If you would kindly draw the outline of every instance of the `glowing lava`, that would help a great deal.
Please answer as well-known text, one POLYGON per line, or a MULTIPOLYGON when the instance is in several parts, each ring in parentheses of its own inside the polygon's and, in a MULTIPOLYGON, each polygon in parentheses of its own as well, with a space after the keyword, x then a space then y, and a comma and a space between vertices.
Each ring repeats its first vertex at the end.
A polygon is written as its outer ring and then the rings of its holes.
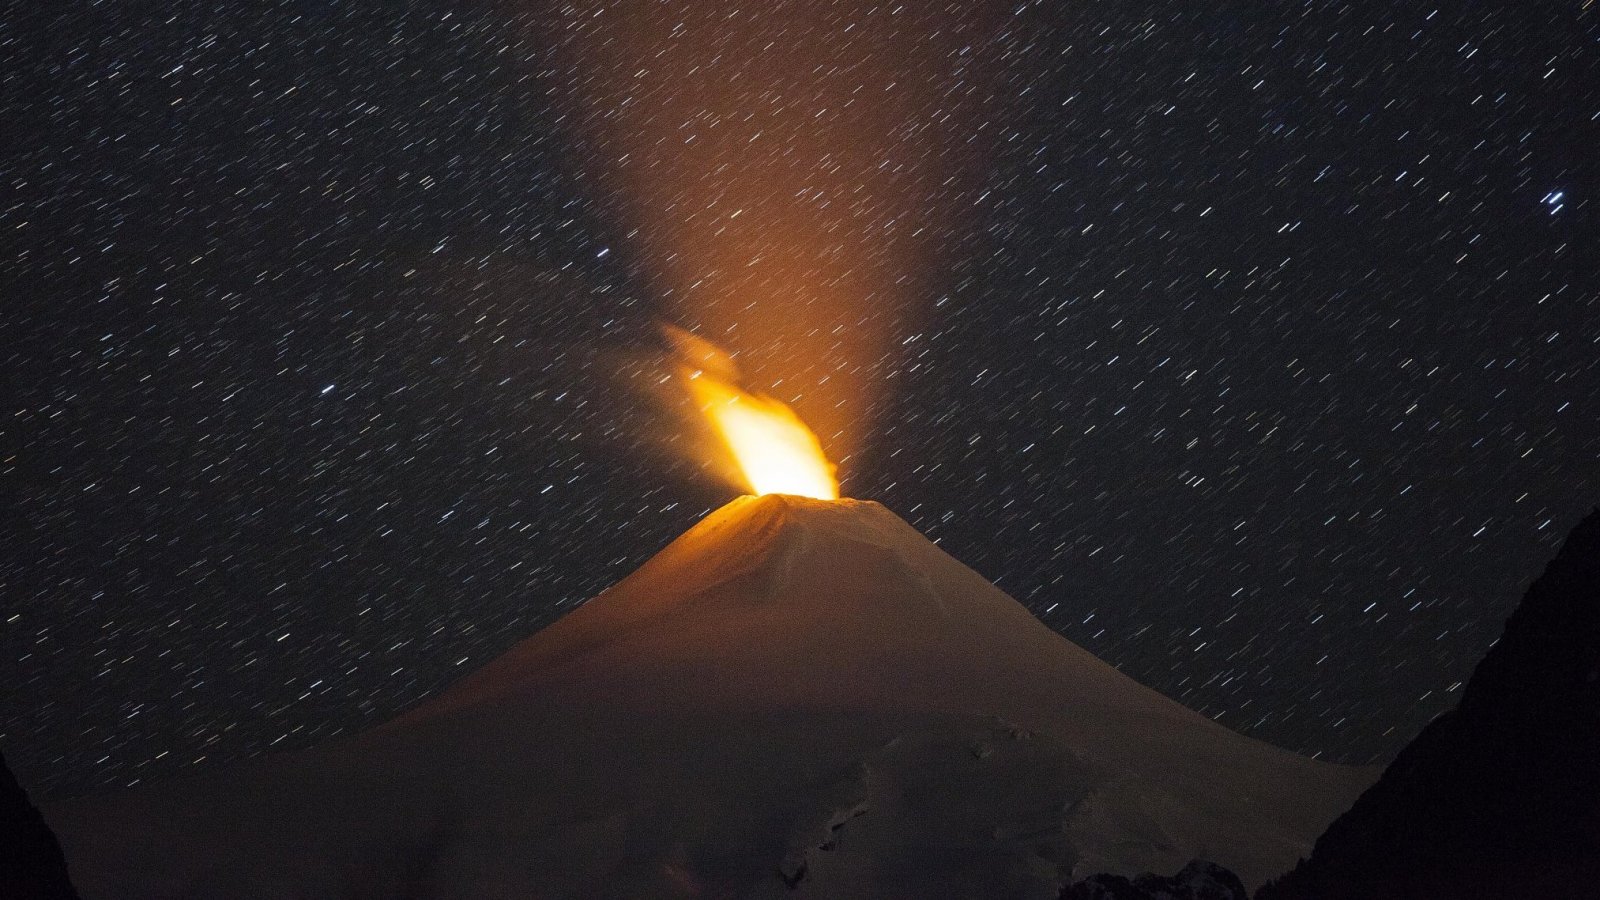
POLYGON ((840 498, 834 465, 829 462, 816 436, 787 405, 767 395, 753 394, 705 370, 686 367, 680 372, 693 399, 731 452, 749 488, 756 494, 789 494, 828 500, 840 498))

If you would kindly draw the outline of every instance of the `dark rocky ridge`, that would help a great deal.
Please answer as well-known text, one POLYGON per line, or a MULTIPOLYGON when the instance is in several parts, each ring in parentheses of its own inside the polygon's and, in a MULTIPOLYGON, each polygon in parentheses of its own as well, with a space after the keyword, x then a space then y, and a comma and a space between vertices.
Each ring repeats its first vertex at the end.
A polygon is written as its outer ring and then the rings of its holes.
POLYGON ((1595 511, 1574 528, 1558 555, 1531 587, 1495 645, 1474 672, 1458 708, 1436 719, 1403 751, 1372 788, 1317 841, 1311 858, 1257 894, 1257 900, 1334 900, 1338 898, 1471 898, 1536 897, 1546 900, 1600 896, 1600 511, 1595 511))
POLYGON ((1140 875, 1133 879, 1108 874, 1096 875, 1073 884, 1063 890, 1060 900, 1248 900, 1248 893, 1236 875, 1227 869, 1202 860, 1193 860, 1174 876, 1140 875))
POLYGON ((79 900, 69 878, 65 859, 57 839, 14 776, 0 754, 0 896, 10 900, 79 900))

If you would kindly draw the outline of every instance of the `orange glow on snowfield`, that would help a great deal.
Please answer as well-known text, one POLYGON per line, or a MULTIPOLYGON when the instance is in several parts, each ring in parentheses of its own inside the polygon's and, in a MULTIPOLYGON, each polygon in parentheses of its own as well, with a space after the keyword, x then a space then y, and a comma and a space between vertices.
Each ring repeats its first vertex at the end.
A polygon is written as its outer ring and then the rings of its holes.
POLYGON ((750 490, 756 494, 789 494, 827 500, 840 498, 834 465, 828 461, 817 437, 788 406, 773 397, 750 393, 704 370, 685 367, 680 372, 692 397, 731 453, 750 490))

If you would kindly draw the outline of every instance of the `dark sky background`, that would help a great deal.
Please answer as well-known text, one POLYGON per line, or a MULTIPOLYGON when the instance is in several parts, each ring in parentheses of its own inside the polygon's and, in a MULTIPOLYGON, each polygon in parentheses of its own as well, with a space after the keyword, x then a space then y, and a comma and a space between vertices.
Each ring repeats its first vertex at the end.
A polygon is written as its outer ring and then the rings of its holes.
POLYGON ((688 455, 648 393, 657 319, 689 326, 737 351, 751 376, 819 425, 850 495, 881 500, 1071 638, 1132 676, 1245 733, 1329 760, 1383 761, 1446 707, 1568 528, 1600 499, 1600 5, 1589 0, 1433 3, 1021 3, 1009 5, 821 3, 306 3, 8 4, 0 25, 0 328, 5 377, 0 746, 25 783, 48 796, 76 795, 323 740, 380 723, 615 581, 733 493, 688 455))

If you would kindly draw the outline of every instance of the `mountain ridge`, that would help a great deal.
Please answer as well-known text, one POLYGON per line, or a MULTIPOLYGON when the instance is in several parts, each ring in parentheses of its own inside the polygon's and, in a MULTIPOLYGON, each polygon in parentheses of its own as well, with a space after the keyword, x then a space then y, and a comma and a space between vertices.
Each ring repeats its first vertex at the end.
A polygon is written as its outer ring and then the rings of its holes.
POLYGON ((170 884, 227 896, 581 896, 883 897, 887 896, 1053 897, 1073 875, 1175 870, 1197 856, 1216 860, 1254 884, 1289 867, 1376 773, 1309 760, 1242 736, 1144 687, 1047 628, 1016 602, 877 503, 769 496, 738 499, 714 512, 613 587, 391 723, 342 742, 209 776, 49 809, 85 897, 156 896, 170 884))
MULTIPOLYGON (((813 609, 833 598, 788 587, 801 560, 811 554, 834 555, 843 548, 866 554, 920 591, 900 592, 890 599, 904 604, 907 614, 930 614, 967 630, 980 622, 1022 628, 1038 641, 1054 643, 1063 639, 980 576, 945 553, 876 501, 822 501, 792 495, 741 496, 710 514, 621 581, 395 721, 414 721, 413 713, 433 714, 434 708, 472 702, 509 688, 541 667, 556 667, 677 615, 696 615, 695 605, 744 607, 783 600, 813 609), (962 615, 953 621, 949 601, 932 588, 928 567, 944 568, 943 576, 960 584, 956 599, 967 602, 962 615), (672 595, 669 603, 660 602, 663 594, 672 595)), ((823 614, 848 615, 834 604, 820 610, 823 614)), ((1073 652, 1093 657, 1067 642, 1073 652)))
POLYGON ((1510 616, 1501 635, 1468 679, 1458 706, 1433 720, 1401 753, 1370 789, 1318 839, 1311 857, 1259 893, 1259 900, 1336 900, 1371 897, 1405 900, 1534 896, 1552 900, 1600 895, 1600 509, 1581 520, 1510 616))

